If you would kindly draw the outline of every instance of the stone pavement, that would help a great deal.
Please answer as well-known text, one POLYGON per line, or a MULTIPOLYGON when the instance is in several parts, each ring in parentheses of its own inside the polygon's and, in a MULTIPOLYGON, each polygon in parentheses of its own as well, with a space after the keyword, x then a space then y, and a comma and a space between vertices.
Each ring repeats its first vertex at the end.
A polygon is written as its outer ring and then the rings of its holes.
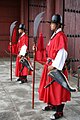
MULTIPOLYGON (((35 89, 35 102, 34 109, 32 109, 32 76, 28 76, 28 83, 22 84, 18 84, 20 83, 16 82, 16 78, 14 74, 15 62, 14 60, 13 63, 13 78, 11 82, 10 79, 10 62, 9 60, 5 60, 1 59, 0 62, 0 120, 50 120, 50 115, 54 114, 53 113, 53 111, 45 112, 41 110, 42 106, 45 105, 44 103, 39 101, 38 98, 38 92, 37 92, 39 84, 41 72, 42 72, 42 68, 43 66, 37 63, 36 66, 36 72, 35 89)), ((76 92, 71 94, 72 98, 72 100, 66 104, 64 111, 64 117, 59 120, 80 120, 80 92, 76 92)), ((69 82, 70 82, 72 86, 76 86, 77 82, 77 78, 70 76, 69 77, 69 82)))

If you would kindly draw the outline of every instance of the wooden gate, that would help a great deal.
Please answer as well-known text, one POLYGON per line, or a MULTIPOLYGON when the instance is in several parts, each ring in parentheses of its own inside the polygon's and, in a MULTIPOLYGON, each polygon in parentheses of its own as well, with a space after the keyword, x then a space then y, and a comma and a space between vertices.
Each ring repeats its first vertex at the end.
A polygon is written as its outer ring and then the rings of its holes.
MULTIPOLYGON (((65 27, 64 25, 64 30, 68 38, 68 44, 69 42, 68 46, 69 58, 80 59, 80 0, 63 0, 65 1, 64 4, 64 21, 65 27)), ((72 63, 72 67, 75 72, 77 68, 77 67, 79 64, 79 62, 74 62, 76 63, 72 63)))

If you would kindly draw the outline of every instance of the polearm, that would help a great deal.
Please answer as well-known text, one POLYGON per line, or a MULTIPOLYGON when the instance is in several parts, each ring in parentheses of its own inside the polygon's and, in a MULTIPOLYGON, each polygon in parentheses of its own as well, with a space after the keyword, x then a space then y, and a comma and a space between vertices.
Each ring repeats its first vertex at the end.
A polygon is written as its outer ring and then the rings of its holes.
POLYGON ((35 63, 36 51, 36 47, 37 35, 37 31, 40 23, 43 18, 42 15, 43 17, 44 12, 40 12, 42 13, 39 13, 36 17, 34 21, 34 47, 35 45, 34 52, 34 58, 33 62, 34 60, 33 65, 33 70, 34 68, 33 72, 32 83, 32 109, 34 109, 34 91, 35 77, 35 63))
POLYGON ((12 38, 14 27, 16 26, 16 22, 18 21, 14 21, 10 26, 10 78, 12 82, 12 38))

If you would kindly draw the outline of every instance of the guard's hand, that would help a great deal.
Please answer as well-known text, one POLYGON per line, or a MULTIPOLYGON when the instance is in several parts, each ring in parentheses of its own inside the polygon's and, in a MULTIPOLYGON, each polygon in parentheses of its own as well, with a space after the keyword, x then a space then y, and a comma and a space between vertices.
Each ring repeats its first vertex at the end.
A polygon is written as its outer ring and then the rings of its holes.
POLYGON ((10 41, 9 43, 10 47, 12 44, 10 41))
POLYGON ((48 67, 48 71, 50 71, 55 68, 51 65, 49 66, 48 67))
POLYGON ((19 53, 18 56, 19 57, 21 58, 21 55, 19 53))
POLYGON ((19 56, 20 58, 19 62, 24 58, 21 56, 19 56))
POLYGON ((37 52, 37 46, 36 48, 35 44, 32 46, 32 50, 35 51, 36 50, 37 52))
POLYGON ((32 50, 34 51, 35 50, 35 46, 32 46, 32 50))
POLYGON ((25 56, 23 56, 19 54, 18 53, 18 57, 23 58, 25 56))

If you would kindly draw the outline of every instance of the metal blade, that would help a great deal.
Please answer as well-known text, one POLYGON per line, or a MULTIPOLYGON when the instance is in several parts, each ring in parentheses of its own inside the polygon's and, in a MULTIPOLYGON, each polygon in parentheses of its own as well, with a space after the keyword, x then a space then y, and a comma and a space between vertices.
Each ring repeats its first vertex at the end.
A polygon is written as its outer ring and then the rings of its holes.
POLYGON ((39 13, 36 17, 34 21, 34 37, 38 36, 37 35, 37 31, 39 24, 43 18, 42 15, 46 12, 43 12, 39 13))
POLYGON ((14 21, 10 26, 10 40, 11 42, 12 33, 13 35, 13 30, 16 25, 16 22, 18 21, 14 21))

